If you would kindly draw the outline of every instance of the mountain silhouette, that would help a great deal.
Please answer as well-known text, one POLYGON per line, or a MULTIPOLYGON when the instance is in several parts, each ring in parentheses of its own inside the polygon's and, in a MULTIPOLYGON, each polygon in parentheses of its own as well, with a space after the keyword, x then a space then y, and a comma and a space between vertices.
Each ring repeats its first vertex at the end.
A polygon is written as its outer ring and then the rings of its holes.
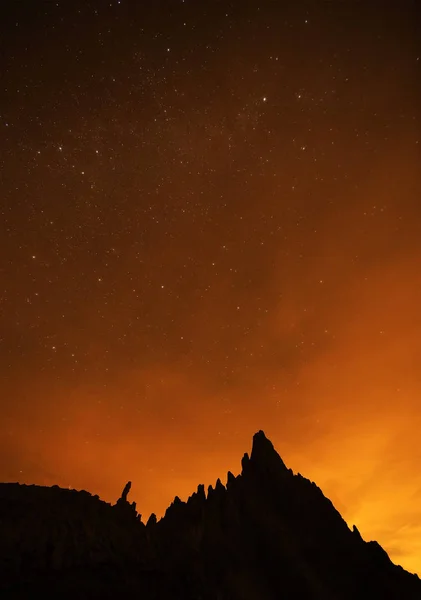
POLYGON ((356 527, 351 530, 331 502, 314 483, 288 469, 263 432, 254 434, 251 454, 242 456, 242 473, 236 477, 229 471, 226 486, 219 480, 205 492, 203 484, 183 503, 177 496, 159 521, 153 514, 144 524, 133 503, 128 502, 131 482, 127 483, 120 498, 113 506, 84 491, 6 483, 0 485, 0 596, 2 600, 30 598, 119 599, 128 596, 142 600, 348 600, 362 599, 403 600, 421 599, 421 579, 393 563, 378 543, 364 541, 356 527))

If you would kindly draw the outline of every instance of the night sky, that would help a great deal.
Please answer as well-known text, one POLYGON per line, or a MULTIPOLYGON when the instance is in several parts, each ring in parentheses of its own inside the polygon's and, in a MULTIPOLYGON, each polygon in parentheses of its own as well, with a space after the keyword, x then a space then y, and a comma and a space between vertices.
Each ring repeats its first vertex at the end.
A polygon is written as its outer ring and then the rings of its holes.
POLYGON ((216 0, 92 1, 2 0, 0 12, 0 480, 84 488, 114 502, 128 479, 133 480, 132 498, 145 518, 153 511, 160 515, 176 493, 185 499, 199 483, 213 483, 229 469, 237 474, 254 432, 263 428, 289 466, 316 481, 351 525, 355 522, 366 539, 377 539, 404 567, 421 573, 421 233, 420 30, 415 1, 226 1, 216 0))

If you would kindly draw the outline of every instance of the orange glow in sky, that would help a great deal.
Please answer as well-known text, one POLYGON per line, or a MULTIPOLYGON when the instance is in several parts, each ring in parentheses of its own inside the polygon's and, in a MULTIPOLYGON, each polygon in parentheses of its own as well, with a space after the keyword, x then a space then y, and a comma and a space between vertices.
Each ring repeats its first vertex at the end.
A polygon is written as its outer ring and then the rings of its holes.
POLYGON ((133 482, 131 497, 145 520, 152 511, 161 516, 176 494, 185 499, 201 483, 210 484, 230 470, 239 473, 241 455, 250 449, 252 433, 263 428, 288 467, 317 482, 351 526, 355 523, 365 539, 376 539, 399 565, 421 574, 421 200, 419 104, 414 82, 420 66, 411 43, 409 12, 376 14, 368 13, 354 23, 327 2, 325 11, 291 9, 286 16, 264 2, 256 14, 245 6, 227 15, 210 6, 205 20, 201 11, 206 2, 187 7, 182 16, 134 15, 111 4, 92 20, 82 13, 84 28, 71 33, 79 17, 69 13, 51 30, 47 13, 22 22, 22 39, 10 34, 7 93, 3 106, 1 145, 4 201, 1 207, 0 382, 0 480, 84 488, 108 501, 116 501, 128 479, 133 482), (144 39, 128 26, 138 19, 145 28, 144 39), (61 75, 48 58, 60 52, 61 75), (111 37, 108 46, 98 32, 111 37))

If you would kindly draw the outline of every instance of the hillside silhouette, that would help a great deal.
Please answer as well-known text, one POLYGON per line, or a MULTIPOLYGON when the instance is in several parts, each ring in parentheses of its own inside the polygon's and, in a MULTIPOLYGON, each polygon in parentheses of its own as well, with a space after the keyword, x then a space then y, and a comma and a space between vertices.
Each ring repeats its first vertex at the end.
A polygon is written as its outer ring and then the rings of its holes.
POLYGON ((241 474, 236 477, 229 471, 226 486, 219 480, 206 491, 202 484, 185 503, 176 497, 160 521, 153 514, 145 524, 128 498, 131 482, 127 483, 120 498, 113 506, 86 492, 9 483, 0 484, 0 596, 1 600, 31 598, 117 599, 128 597, 141 600, 338 600, 364 599, 403 600, 421 599, 421 579, 393 563, 378 543, 364 541, 356 528, 350 529, 330 501, 314 483, 287 468, 269 440, 261 430, 254 435, 251 454, 243 456, 241 474))

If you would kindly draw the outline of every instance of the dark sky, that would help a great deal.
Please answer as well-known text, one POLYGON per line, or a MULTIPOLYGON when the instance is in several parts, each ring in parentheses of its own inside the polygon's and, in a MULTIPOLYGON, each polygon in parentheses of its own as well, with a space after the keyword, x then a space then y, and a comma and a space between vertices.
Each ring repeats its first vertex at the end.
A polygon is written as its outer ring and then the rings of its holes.
POLYGON ((129 478, 141 513, 162 512, 175 494, 185 497, 200 482, 211 483, 229 468, 235 473, 255 431, 263 427, 289 466, 318 482, 351 524, 356 523, 365 537, 378 539, 406 568, 421 571, 421 477, 420 468, 421 319, 420 30, 416 2, 334 1, 80 1, 2 0, 0 12, 0 480, 86 488, 113 502, 129 478))

